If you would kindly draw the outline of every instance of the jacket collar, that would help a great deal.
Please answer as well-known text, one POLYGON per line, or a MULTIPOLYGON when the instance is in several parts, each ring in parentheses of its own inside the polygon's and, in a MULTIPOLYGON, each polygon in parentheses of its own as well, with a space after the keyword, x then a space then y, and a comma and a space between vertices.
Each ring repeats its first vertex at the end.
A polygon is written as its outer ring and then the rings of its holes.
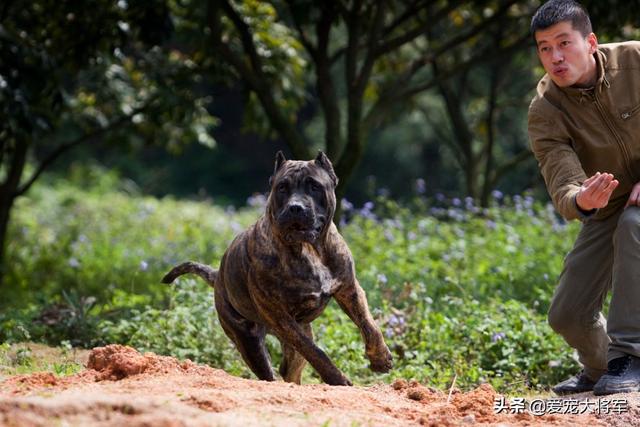
POLYGON ((558 87, 552 80, 552 84, 556 86, 560 90, 570 96, 580 98, 585 96, 595 88, 598 92, 602 92, 606 88, 611 87, 606 75, 606 67, 607 57, 599 48, 594 54, 596 62, 597 79, 594 87, 587 88, 567 87, 558 87))

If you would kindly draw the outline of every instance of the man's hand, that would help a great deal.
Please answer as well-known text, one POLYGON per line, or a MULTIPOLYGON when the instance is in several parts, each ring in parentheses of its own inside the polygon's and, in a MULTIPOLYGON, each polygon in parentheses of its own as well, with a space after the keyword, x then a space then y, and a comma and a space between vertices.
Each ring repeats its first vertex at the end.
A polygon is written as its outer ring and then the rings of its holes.
POLYGON ((636 183, 633 187, 629 198, 625 206, 625 208, 629 206, 640 206, 640 183, 636 183))
MULTIPOLYGON (((608 203, 611 195, 620 182, 611 174, 598 172, 584 181, 576 197, 576 202, 579 208, 586 211, 605 207, 608 203)), ((640 187, 639 185, 635 200, 637 201, 640 196, 640 187)))

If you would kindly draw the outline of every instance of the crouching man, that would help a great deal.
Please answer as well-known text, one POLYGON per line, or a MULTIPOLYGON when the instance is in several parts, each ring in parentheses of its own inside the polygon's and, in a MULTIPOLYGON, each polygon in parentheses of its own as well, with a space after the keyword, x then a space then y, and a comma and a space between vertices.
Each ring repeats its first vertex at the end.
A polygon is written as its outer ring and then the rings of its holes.
POLYGON ((539 83, 528 113, 528 129, 531 146, 556 209, 567 219, 579 219, 584 223, 572 250, 567 256, 549 311, 549 323, 577 352, 583 368, 577 375, 553 387, 557 395, 593 391, 595 395, 640 391, 640 41, 599 45, 586 10, 573 0, 551 0, 540 7, 532 18, 531 31, 536 43, 537 53, 546 73, 539 83), (613 293, 607 319, 600 313, 608 290, 613 293))

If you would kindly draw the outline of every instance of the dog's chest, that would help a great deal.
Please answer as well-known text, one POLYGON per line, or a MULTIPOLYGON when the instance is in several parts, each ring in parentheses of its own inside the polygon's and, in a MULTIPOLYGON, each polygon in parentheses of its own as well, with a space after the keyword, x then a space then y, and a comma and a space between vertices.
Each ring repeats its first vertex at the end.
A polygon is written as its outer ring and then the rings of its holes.
POLYGON ((286 274, 281 283, 281 296, 289 308, 290 313, 299 321, 309 321, 318 316, 329 301, 338 284, 330 270, 317 255, 303 251, 302 255, 290 261, 286 269, 286 274))

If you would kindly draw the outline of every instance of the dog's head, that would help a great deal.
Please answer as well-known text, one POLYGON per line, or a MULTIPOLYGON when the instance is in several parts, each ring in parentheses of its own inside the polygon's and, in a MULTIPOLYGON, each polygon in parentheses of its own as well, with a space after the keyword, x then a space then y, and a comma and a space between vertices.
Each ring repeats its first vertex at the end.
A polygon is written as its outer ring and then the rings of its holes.
POLYGON ((267 213, 272 223, 273 228, 285 242, 293 244, 303 242, 312 243, 325 234, 333 218, 336 204, 335 190, 338 180, 330 161, 324 153, 320 152, 314 160, 304 161, 286 160, 283 154, 280 150, 276 156, 274 173, 270 180, 271 188, 267 205, 267 213))

